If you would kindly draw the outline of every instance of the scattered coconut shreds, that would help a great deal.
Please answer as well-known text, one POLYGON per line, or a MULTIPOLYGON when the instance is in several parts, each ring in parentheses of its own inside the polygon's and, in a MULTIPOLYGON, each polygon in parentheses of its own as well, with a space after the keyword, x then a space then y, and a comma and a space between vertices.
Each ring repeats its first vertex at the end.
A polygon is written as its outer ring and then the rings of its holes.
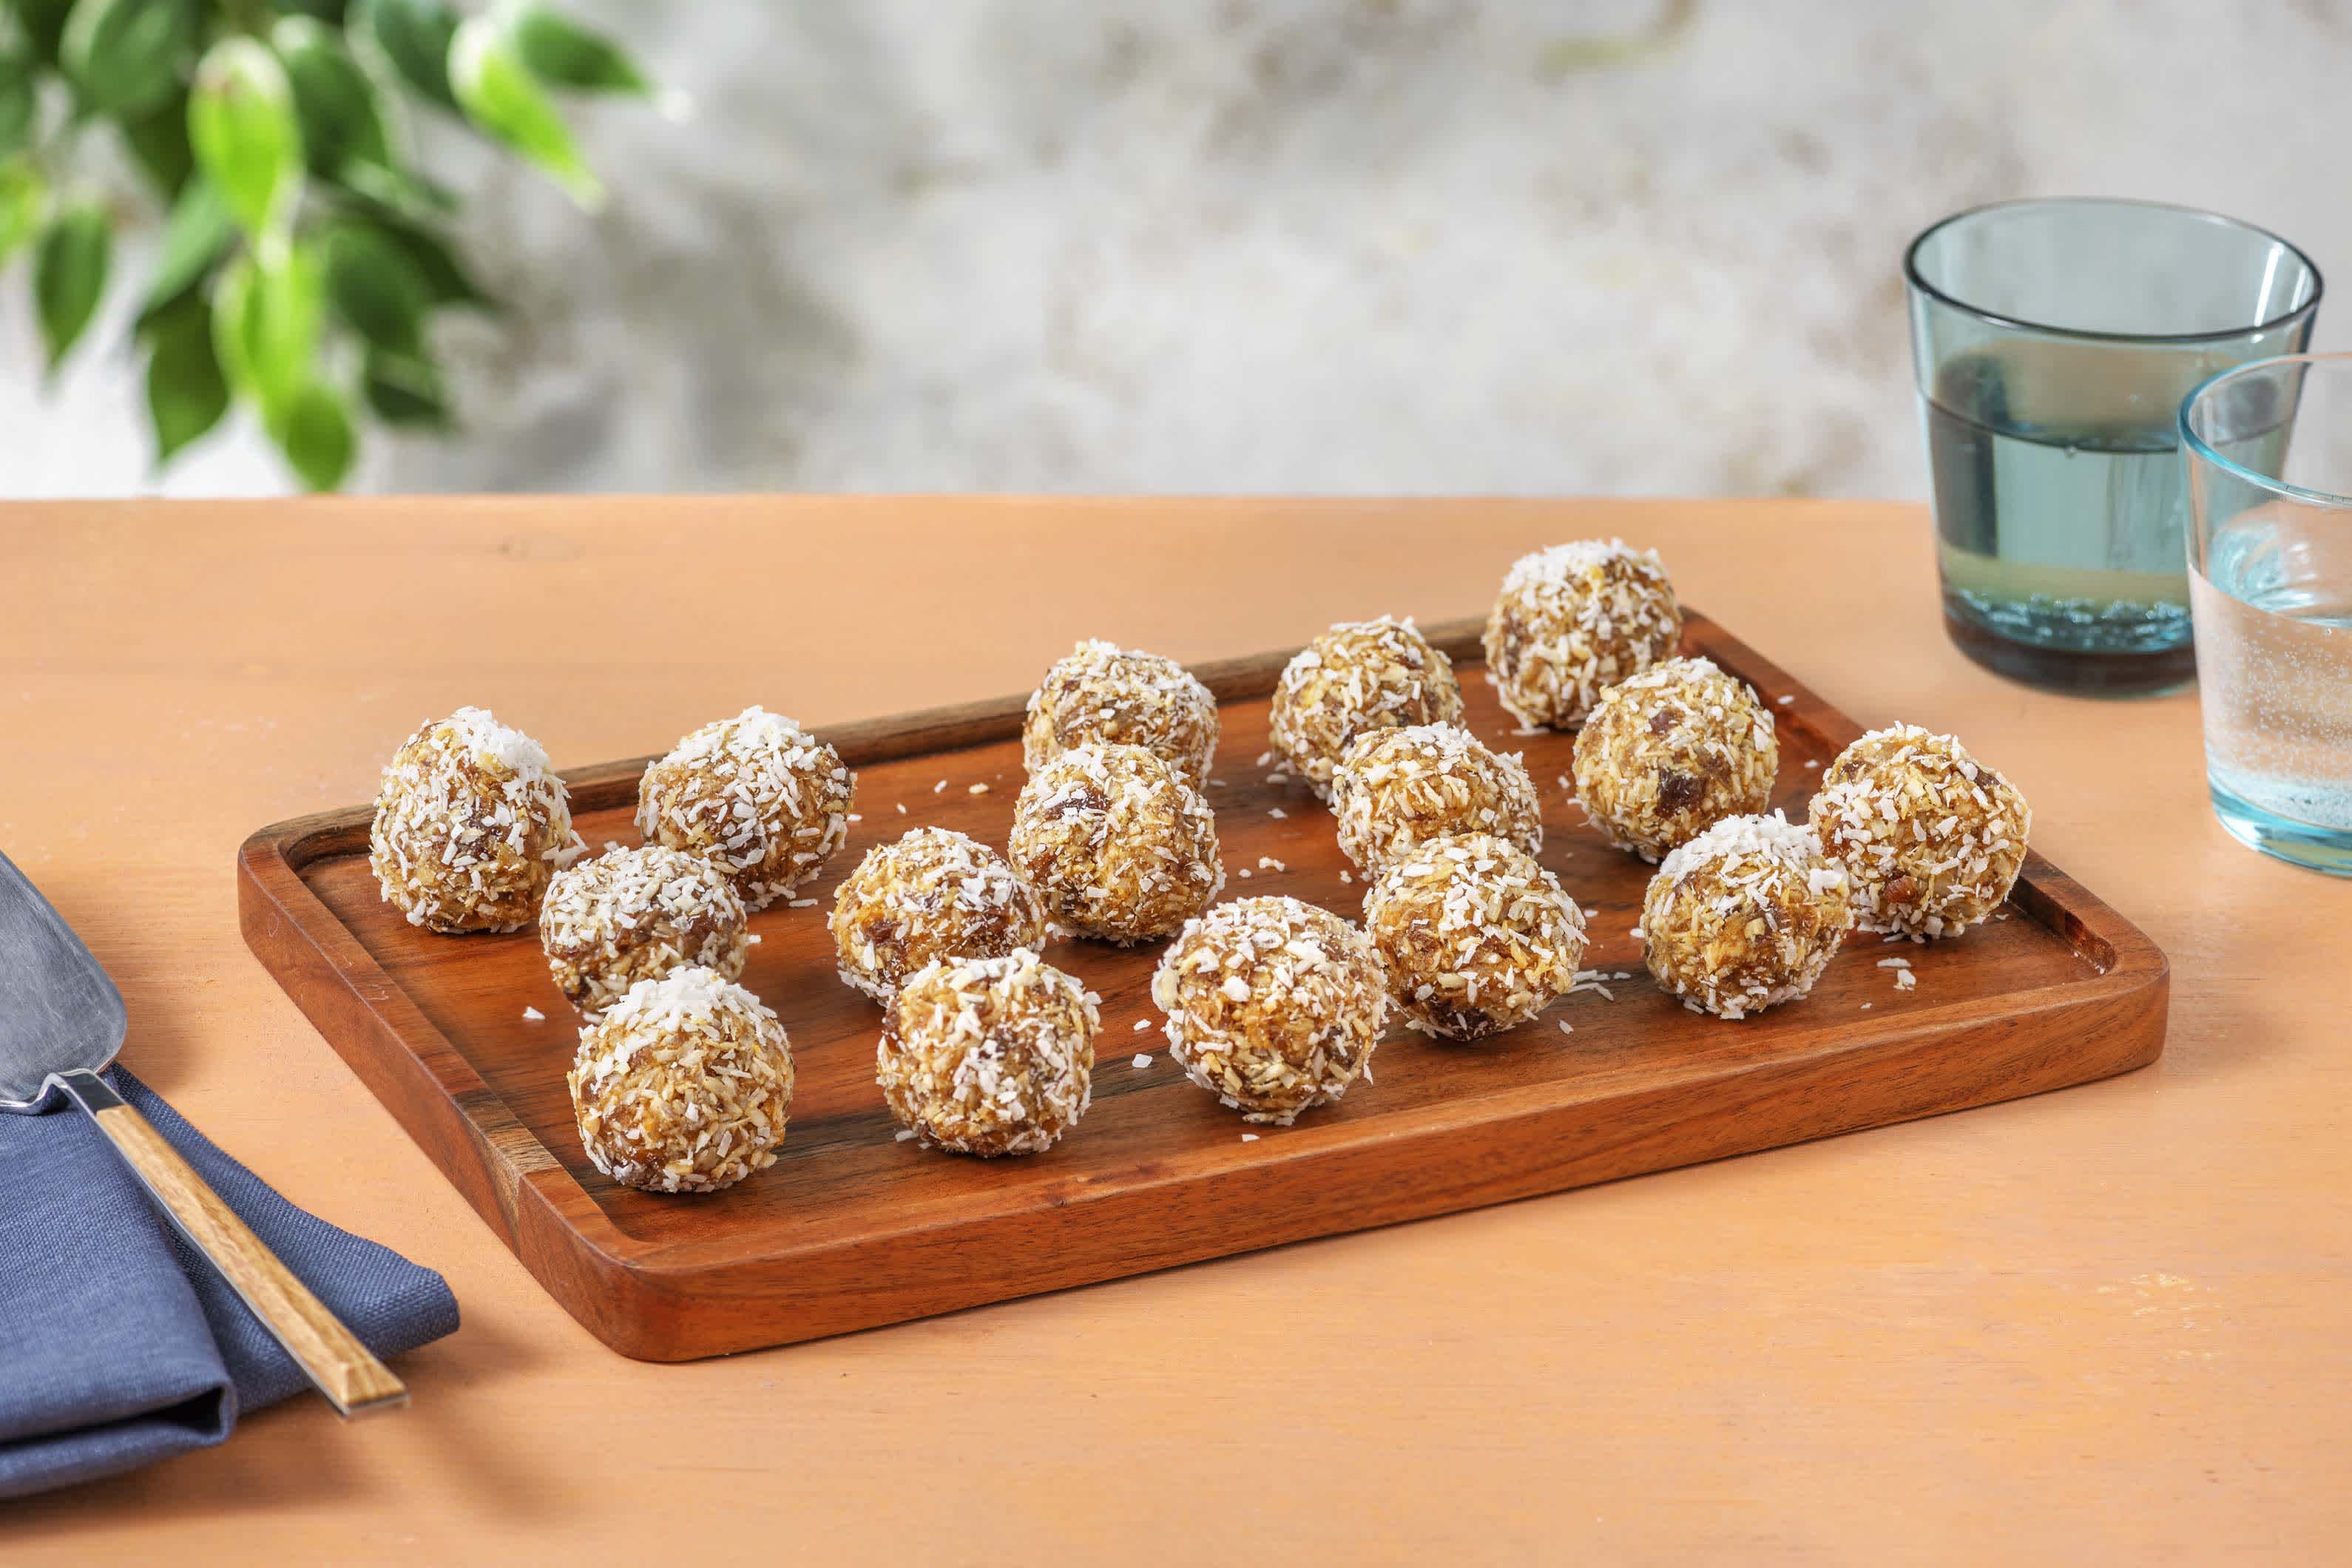
POLYGON ((546 1016, 535 1007, 527 1005, 522 1010, 522 1016, 525 1020, 534 1022, 543 1022, 546 1016))
POLYGON ((1275 819, 1286 819, 1287 814, 1279 806, 1269 808, 1268 816, 1275 819))
POLYGON ((1808 759, 1804 765, 1809 770, 1818 771, 1822 764, 1818 759, 1808 759))
POLYGON ((819 901, 816 898, 792 899, 788 903, 788 908, 806 908, 816 907, 819 901))
POLYGON ((1133 1058, 1131 1066, 1134 1070, 1142 1070, 1150 1067, 1154 1058, 1150 1053, 1139 1053, 1133 1058))
POLYGON ((1244 1143, 1252 1142, 1259 1141, 1260 1135, 1254 1133, 1244 1132, 1240 1135, 1240 1142, 1244 1143))
POLYGON ((917 1135, 914 1131, 908 1129, 900 1129, 894 1133, 894 1142, 902 1142, 914 1139, 917 1135))
POLYGON ((1266 767, 1274 762, 1274 752, 1269 750, 1259 754, 1255 761, 1255 765, 1262 768, 1266 767))
POLYGON ((990 793, 990 785, 984 782, 977 782, 969 786, 969 793, 976 795, 990 793))
POLYGON ((761 935, 754 933, 746 935, 745 940, 746 946, 761 944, 762 939, 761 935))
POLYGON ((1286 863, 1271 857, 1261 857, 1257 868, 1273 870, 1279 872, 1287 870, 1286 863))
POLYGON ((1573 795, 1573 785, 1569 776, 1565 774, 1558 775, 1557 783, 1563 791, 1573 795))
POLYGON ((1873 1005, 1872 1003, 1866 1002, 1861 1005, 1861 1010, 1870 1010, 1873 1005))
POLYGON ((1244 868, 1238 870, 1238 876, 1242 879, 1246 879, 1252 878, 1254 873, 1251 868, 1244 868))
POLYGON ((1916 986, 1916 973, 1906 969, 1896 973, 1895 977, 1896 988, 1901 991, 1908 991, 1916 986))
POLYGON ((941 779, 934 784, 934 795, 942 793, 946 790, 948 781, 941 779))
POLYGON ((1221 778, 1213 778, 1209 780, 1210 784, 1216 787, 1225 787, 1225 781, 1221 778))
POLYGON ((1633 940, 1638 942, 1645 940, 1645 934, 1643 927, 1637 925, 1630 929, 1630 935, 1633 940))
POLYGON ((1147 1018, 1139 1018, 1133 1026, 1134 1032, 1143 1032, 1149 1030, 1151 1026, 1151 1021, 1147 1018))
POLYGON ((1339 879, 1343 885, 1352 884, 1353 879, 1349 870, 1343 868, 1339 872, 1339 879))
POLYGON ((1572 1025, 1566 1021, 1559 1021, 1557 1026, 1563 1035, 1570 1035, 1573 1031, 1572 1025))
POLYGON ((1993 918, 1998 921, 2007 921, 2011 917, 2010 911, 2004 910, 1996 911, 1993 918))
POLYGON ((1907 969, 1911 966, 1908 958, 1898 956, 1880 959, 1876 966, 1883 969, 1907 969))
POLYGON ((897 812, 900 815, 908 815, 908 807, 902 803, 897 803, 896 806, 897 812))
POLYGON ((1775 699, 1776 705, 1782 706, 1788 706, 1792 705, 1795 700, 1793 694, 1784 694, 1775 699))

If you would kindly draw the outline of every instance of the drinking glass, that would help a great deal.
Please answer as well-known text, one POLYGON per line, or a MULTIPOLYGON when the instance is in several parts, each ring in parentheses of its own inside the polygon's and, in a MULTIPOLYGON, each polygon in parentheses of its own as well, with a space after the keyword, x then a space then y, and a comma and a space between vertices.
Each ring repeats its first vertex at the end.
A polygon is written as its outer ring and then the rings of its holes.
POLYGON ((2178 687, 2195 672, 2184 563, 2187 514, 2176 414, 2189 390, 2222 370, 2305 347, 2322 289, 2318 270, 2294 247, 2263 230, 2205 212, 2121 199, 2044 199, 1998 204, 1951 216, 1919 235, 1906 255, 1915 363, 1929 459, 1946 627, 1956 646, 1980 664, 2031 684, 2075 692, 2133 693, 2178 687))
POLYGON ((2178 414, 2192 514, 2189 571, 2210 796, 2222 825, 2242 841, 2282 858, 2340 875, 2352 875, 2352 353, 2273 359, 2221 374, 2191 393, 2178 414))

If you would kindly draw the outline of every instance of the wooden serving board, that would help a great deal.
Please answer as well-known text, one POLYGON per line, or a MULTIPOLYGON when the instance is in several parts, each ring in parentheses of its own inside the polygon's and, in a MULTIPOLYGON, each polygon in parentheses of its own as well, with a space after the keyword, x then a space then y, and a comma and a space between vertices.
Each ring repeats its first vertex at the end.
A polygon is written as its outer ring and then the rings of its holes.
MULTIPOLYGON (((1590 911, 1591 966, 1633 975, 1562 1000, 1532 1025, 1473 1047, 1449 1046, 1396 1028, 1347 1099, 1286 1129, 1249 1127, 1186 1079, 1165 1047, 1148 984, 1159 951, 1063 942, 1046 954, 1102 995, 1093 1109, 1059 1146, 1038 1157, 980 1162, 899 1142, 874 1080, 878 1009, 838 982, 825 922, 835 884, 869 847, 932 823, 1003 846, 1022 779, 1019 698, 826 731, 858 775, 856 825, 806 908, 764 910, 745 980, 789 1028, 799 1074, 789 1133, 775 1167, 720 1194, 667 1198, 617 1187, 584 1157, 564 1084, 576 1029, 531 934, 447 938, 414 929, 380 900, 366 862, 367 806, 280 824, 254 834, 240 852, 240 915, 247 943, 322 1033, 553 1296, 604 1341, 635 1358, 680 1360, 784 1343, 1348 1230, 1385 1225, 2019 1097, 2118 1073, 2154 1060, 2165 1037, 2168 963, 2145 935, 2035 854, 2005 915, 1948 944, 1849 942, 1809 998, 1735 1024, 1691 1014, 1654 986, 1632 934, 1651 868, 1601 844, 1563 787, 1572 737, 1519 733, 1484 680, 1475 623, 1431 632, 1457 665, 1474 730, 1498 749, 1523 751, 1544 801, 1544 861, 1590 911), (1896 953, 1915 964, 1916 989, 1901 992, 1877 960, 1896 953)), ((1221 702, 1224 734, 1210 788, 1233 896, 1288 893, 1358 918, 1363 882, 1346 882, 1329 815, 1298 782, 1266 779, 1267 702, 1287 649, 1199 669, 1221 702)), ((1859 730, 1703 616, 1689 616, 1684 641, 1776 701, 1781 752, 1776 804, 1800 817, 1820 770, 1859 730)), ((567 773, 576 822, 590 844, 633 843, 640 758, 567 773)))

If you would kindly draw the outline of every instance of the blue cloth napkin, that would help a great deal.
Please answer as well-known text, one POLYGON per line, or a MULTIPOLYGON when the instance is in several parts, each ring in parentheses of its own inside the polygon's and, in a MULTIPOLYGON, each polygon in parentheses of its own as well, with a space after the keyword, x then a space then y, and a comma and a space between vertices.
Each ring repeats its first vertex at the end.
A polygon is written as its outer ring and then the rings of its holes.
MULTIPOLYGON (((204 1259, 179 1237, 89 1117, 70 1107, 37 1116, 0 1115, 0 1500, 123 1471, 226 1439, 239 1415, 307 1389, 308 1380, 204 1259)), ((457 1304, 442 1277, 299 1210, 203 1137, 128 1071, 117 1066, 105 1075, 261 1238, 377 1355, 390 1357, 450 1333, 459 1325, 457 1304)))

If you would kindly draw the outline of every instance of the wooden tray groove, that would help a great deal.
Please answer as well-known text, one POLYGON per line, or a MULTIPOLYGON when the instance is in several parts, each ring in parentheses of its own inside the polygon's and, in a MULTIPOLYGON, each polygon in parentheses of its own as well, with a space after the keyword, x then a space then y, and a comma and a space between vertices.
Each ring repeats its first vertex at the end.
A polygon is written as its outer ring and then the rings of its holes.
MULTIPOLYGON (((747 978, 792 1030, 801 1081, 779 1165, 727 1194, 668 1199, 618 1189, 583 1158, 562 1082, 574 1031, 530 934, 449 939, 414 931, 378 900, 365 866, 366 806, 290 821, 255 833, 239 852, 240 919, 249 945, 315 1025, 551 1293, 603 1340, 633 1357, 673 1361, 797 1341, 1359 1228, 1381 1226, 2041 1092, 2143 1066, 2163 1045, 2168 965, 2148 939, 2035 854, 2008 912, 1958 942, 1900 949, 1916 965, 1917 989, 1896 992, 1872 938, 1850 945, 1807 1000, 1736 1025, 1693 1016, 1655 990, 1631 934, 1650 868, 1600 844, 1561 789, 1571 738, 1519 734, 1483 681, 1475 622, 1432 630, 1458 665, 1474 729, 1499 749, 1523 749, 1546 805, 1545 861, 1591 910, 1594 967, 1633 973, 1612 1001, 1580 994, 1498 1041, 1464 1049, 1395 1030, 1374 1060, 1375 1080, 1289 1129, 1249 1129, 1182 1078, 1160 1037, 1147 986, 1157 952, 1061 943, 1047 956, 1082 975, 1105 999, 1093 1110, 1057 1148, 1024 1161, 966 1161, 897 1142, 871 1075, 877 1011, 835 980, 824 920, 833 885, 868 847, 929 821, 1002 845, 1020 782, 1018 697, 839 726, 824 732, 860 773, 858 826, 805 909, 764 911, 747 978)), ((1227 897, 1285 892, 1357 916, 1361 880, 1345 885, 1328 814, 1301 785, 1265 778, 1265 700, 1291 649, 1199 668, 1223 706, 1226 731, 1211 792, 1230 874, 1227 897)), ((1822 765, 1859 731, 1706 617, 1691 615, 1684 641, 1776 700, 1782 752, 1776 804, 1799 816, 1822 765)), ((576 818, 590 842, 629 841, 642 757, 567 772, 576 818)))

